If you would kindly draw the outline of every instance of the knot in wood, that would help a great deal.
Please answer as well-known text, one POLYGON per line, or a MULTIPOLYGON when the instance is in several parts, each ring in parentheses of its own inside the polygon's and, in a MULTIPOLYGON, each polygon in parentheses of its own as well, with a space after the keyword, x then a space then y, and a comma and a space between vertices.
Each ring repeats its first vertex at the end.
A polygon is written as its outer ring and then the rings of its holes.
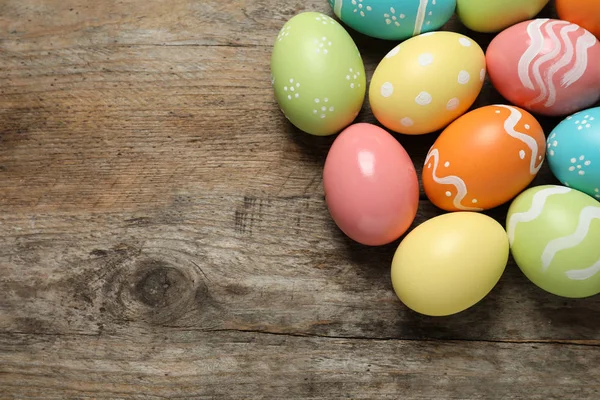
POLYGON ((182 317, 197 308, 196 300, 198 292, 198 283, 202 281, 194 274, 194 269, 185 262, 165 256, 154 255, 150 256, 146 255, 122 265, 115 277, 106 283, 108 289, 105 299, 105 307, 109 312, 120 320, 137 321, 143 321, 152 325, 177 324, 182 317))
POLYGON ((186 275, 177 269, 169 266, 163 265, 154 265, 147 269, 142 269, 136 278, 137 282, 133 285, 133 291, 134 297, 149 307, 158 308, 164 308, 176 303, 180 299, 193 291, 193 284, 186 276, 186 275))

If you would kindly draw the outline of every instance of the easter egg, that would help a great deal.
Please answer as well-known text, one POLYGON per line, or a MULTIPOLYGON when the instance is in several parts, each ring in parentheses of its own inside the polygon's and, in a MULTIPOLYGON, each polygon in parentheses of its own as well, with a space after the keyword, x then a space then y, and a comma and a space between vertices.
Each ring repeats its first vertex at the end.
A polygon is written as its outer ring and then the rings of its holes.
POLYGON ((582 192, 564 186, 544 185, 528 189, 515 198, 509 208, 507 218, 507 232, 509 237, 511 252, 516 263, 527 278, 543 290, 558 296, 572 298, 588 297, 600 293, 600 203, 582 192))
POLYGON ((431 316, 446 316, 461 312, 475 305, 491 292, 503 274, 509 257, 509 246, 506 233, 502 225, 492 218, 481 213, 467 212, 443 214, 428 220, 409 232, 401 242, 392 259, 391 276, 393 288, 398 298, 409 308, 419 313, 431 316))
POLYGON ((386 131, 378 126, 366 123, 357 123, 346 128, 334 141, 328 153, 323 170, 323 181, 326 203, 331 216, 337 225, 348 237, 362 244, 372 246, 387 244, 399 238, 411 225, 416 215, 419 199, 419 184, 414 165, 406 151, 398 141, 386 131))
POLYGON ((434 205, 446 211, 481 211, 493 208, 510 201, 533 181, 544 162, 546 141, 543 129, 535 118, 528 112, 517 107, 505 105, 490 105, 473 110, 460 117, 452 123, 440 134, 427 154, 422 173, 422 180, 425 194, 434 205))
POLYGON ((600 97, 600 42, 588 31, 575 24, 555 19, 536 19, 517 24, 501 32, 491 41, 486 54, 488 71, 491 82, 504 98, 515 105, 541 115, 552 116, 565 116, 592 106, 600 97))
POLYGON ((352 29, 369 36, 380 39, 395 40, 403 40, 421 33, 437 30, 449 21, 454 13, 456 5, 456 0, 405 0, 401 1, 393 0, 329 0, 329 4, 338 18, 352 29))
POLYGON ((379 122, 387 128, 398 133, 413 135, 430 133, 441 129, 468 110, 480 93, 486 73, 485 58, 484 52, 476 42, 466 36, 452 32, 431 32, 410 38, 395 47, 381 60, 373 74, 369 89, 369 100, 373 114, 379 122))
POLYGON ((596 0, 556 0, 555 4, 557 13, 559 18, 579 25, 594 34, 598 38, 600 38, 600 1, 596 0))
POLYGON ((564 185, 574 188, 600 200, 600 106, 578 112, 559 123, 551 133, 547 144, 548 162, 551 170, 555 177, 564 185))
POLYGON ((462 23, 468 28, 476 32, 494 33, 499 32, 515 24, 532 18, 538 14, 547 4, 550 0, 457 0, 456 13, 462 23))
POLYGON ((277 102, 288 120, 299 129, 310 134, 320 136, 331 135, 339 132, 353 122, 362 107, 366 91, 366 81, 364 65, 358 49, 349 34, 337 21, 326 15, 315 12, 304 12, 293 17, 282 27, 273 47, 271 62, 271 77, 277 102))

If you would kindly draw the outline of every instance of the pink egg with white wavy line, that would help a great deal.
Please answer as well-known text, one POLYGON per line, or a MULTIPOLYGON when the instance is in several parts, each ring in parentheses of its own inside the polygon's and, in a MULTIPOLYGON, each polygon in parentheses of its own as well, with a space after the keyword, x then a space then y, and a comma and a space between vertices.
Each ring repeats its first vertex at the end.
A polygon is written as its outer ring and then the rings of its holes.
POLYGON ((564 116, 592 106, 600 97, 600 43, 594 35, 580 26, 563 20, 539 18, 517 24, 503 31, 492 40, 486 51, 486 60, 489 77, 494 87, 510 102, 531 112, 547 116, 564 116))

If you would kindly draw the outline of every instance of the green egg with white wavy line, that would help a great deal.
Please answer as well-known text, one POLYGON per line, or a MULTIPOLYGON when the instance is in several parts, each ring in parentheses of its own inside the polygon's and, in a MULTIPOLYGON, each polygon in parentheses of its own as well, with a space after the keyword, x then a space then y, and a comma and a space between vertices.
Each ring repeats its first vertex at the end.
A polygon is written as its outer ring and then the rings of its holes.
POLYGON ((600 203, 587 194, 568 187, 555 185, 544 185, 531 188, 523 192, 513 200, 509 208, 506 223, 506 228, 509 238, 511 254, 519 267, 529 280, 542 289, 555 295, 568 298, 584 298, 600 293, 600 203))

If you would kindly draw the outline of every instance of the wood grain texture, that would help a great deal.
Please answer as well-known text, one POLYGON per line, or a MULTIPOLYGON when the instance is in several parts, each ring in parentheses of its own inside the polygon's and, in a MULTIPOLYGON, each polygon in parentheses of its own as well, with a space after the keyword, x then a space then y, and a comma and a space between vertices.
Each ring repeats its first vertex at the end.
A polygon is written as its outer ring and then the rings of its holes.
MULTIPOLYGON (((600 349, 599 297, 571 301, 546 294, 525 279, 512 260, 496 289, 477 306, 452 317, 430 318, 415 314, 402 305, 392 292, 389 269, 397 243, 369 249, 345 238, 330 219, 323 197, 322 166, 333 138, 316 138, 302 133, 289 124, 278 109, 270 84, 269 57, 278 30, 292 16, 307 9, 332 14, 326 1, 160 1, 4 0, 0 4, 0 398, 314 398, 503 399, 598 398, 600 349)), ((370 39, 350 31, 362 51, 368 76, 394 43, 370 39)), ((415 137, 395 135, 411 155, 419 172, 436 134, 415 137)), ((413 227, 440 213, 423 195, 413 227)), ((504 101, 487 81, 474 107, 504 101)), ((493 36, 470 33, 454 19, 444 29, 469 34, 485 48, 493 36)), ((555 182, 546 164, 533 185, 555 182)), ((357 120, 376 123, 367 101, 357 120)), ((504 223, 507 205, 485 212, 504 223)), ((547 118, 540 120, 547 132, 559 121, 547 118)), ((552 6, 541 15, 554 16, 552 6)))
POLYGON ((445 342, 425 341, 418 342, 319 338, 232 332, 206 333, 172 330, 138 335, 105 336, 101 339, 87 335, 27 336, 11 334, 0 334, 0 344, 7 349, 4 364, 5 374, 0 375, 0 383, 3 387, 24 397, 62 398, 72 397, 155 399, 188 397, 202 399, 236 398, 353 399, 392 399, 403 398, 426 399, 502 399, 597 398, 600 393, 598 360, 587 346, 544 344, 512 344, 452 341, 445 342), (32 353, 39 357, 32 366, 32 353), (67 364, 63 354, 70 356, 67 364))

